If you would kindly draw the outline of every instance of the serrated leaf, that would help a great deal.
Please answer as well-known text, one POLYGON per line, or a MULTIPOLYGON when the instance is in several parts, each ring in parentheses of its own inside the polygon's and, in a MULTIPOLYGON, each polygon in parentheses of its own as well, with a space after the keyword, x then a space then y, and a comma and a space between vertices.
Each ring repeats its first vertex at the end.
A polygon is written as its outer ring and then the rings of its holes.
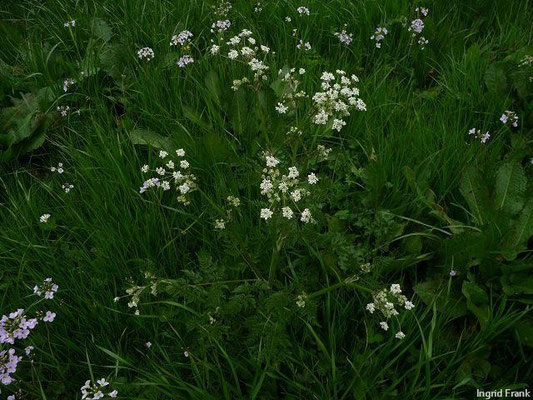
POLYGON ((516 214, 521 210, 524 204, 524 197, 527 181, 524 171, 518 162, 510 162, 502 165, 498 170, 496 175, 495 198, 495 204, 497 209, 500 209, 511 214, 516 214))

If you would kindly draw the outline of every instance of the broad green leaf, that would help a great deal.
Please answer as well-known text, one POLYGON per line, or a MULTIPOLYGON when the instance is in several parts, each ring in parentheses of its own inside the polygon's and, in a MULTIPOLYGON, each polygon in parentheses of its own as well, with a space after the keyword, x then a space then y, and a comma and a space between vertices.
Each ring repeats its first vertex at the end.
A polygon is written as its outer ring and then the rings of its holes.
POLYGON ((168 151, 173 150, 169 139, 148 129, 135 129, 130 133, 130 137, 133 143, 137 145, 149 145, 155 148, 159 149, 163 149, 168 151))
POLYGON ((99 38, 106 42, 110 41, 112 37, 112 31, 108 24, 103 19, 96 17, 93 20, 93 33, 99 38))
POLYGON ((470 210, 478 221, 479 225, 483 225, 484 221, 485 221, 486 211, 488 207, 488 191, 486 186, 484 183, 480 174, 474 167, 470 166, 464 172, 460 182, 460 191, 470 206, 470 210))
POLYGON ((511 214, 516 214, 522 209, 524 202, 523 196, 526 188, 527 180, 524 171, 518 162, 509 162, 502 165, 498 170, 496 175, 495 198, 495 202, 496 208, 507 212, 511 214))

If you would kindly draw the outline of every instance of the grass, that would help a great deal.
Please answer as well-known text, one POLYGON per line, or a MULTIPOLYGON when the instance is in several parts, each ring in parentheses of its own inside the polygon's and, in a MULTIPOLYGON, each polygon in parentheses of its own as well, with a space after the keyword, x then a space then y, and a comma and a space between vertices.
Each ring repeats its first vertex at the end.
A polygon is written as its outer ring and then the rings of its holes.
POLYGON ((57 312, 54 323, 39 323, 29 338, 14 345, 21 354, 29 343, 35 347, 32 364, 25 358, 19 365, 15 384, 0 386, 3 394, 21 393, 28 399, 81 399, 80 388, 86 380, 106 377, 122 399, 472 399, 478 390, 525 389, 533 377, 532 332, 531 228, 532 86, 518 79, 528 68, 517 66, 525 55, 532 55, 531 3, 527 1, 427 1, 424 36, 430 41, 423 52, 407 30, 417 4, 404 0, 368 1, 263 1, 261 12, 254 12, 255 2, 235 1, 227 17, 216 17, 210 1, 4 0, 0 6, 0 106, 6 111, 14 99, 49 87, 37 115, 48 115, 39 128, 25 132, 44 141, 23 149, 5 139, 14 122, 2 118, 0 180, 0 315, 21 308, 57 312), (296 112, 281 116, 274 109, 279 100, 271 86, 284 66, 307 69, 300 86, 310 95, 319 90, 321 72, 342 69, 360 76, 359 88, 368 111, 353 111, 340 133, 307 122, 310 98, 296 112), (265 149, 276 154, 284 168, 297 164, 303 177, 314 170, 320 179, 308 203, 317 224, 259 219, 259 210, 268 204, 259 191, 265 149), (248 28, 258 43, 270 46, 268 80, 259 90, 231 90, 232 80, 251 75, 247 66, 209 53, 212 22, 228 18, 233 24, 224 40, 248 28), (137 193, 146 177, 140 170, 143 165, 157 166, 160 147, 170 151, 183 147, 199 186, 185 207, 167 192, 137 193), (391 319, 387 333, 379 328, 380 316, 364 310, 373 293, 398 282, 416 308, 391 319), (158 284, 158 295, 142 294, 137 316, 121 298, 132 284, 158 284), (32 288, 49 276, 60 286, 54 300, 46 302, 32 294, 32 288), (195 34, 190 50, 168 47, 171 36, 186 28, 195 34), (222 232, 214 229, 214 220, 226 217, 228 194, 242 200, 222 232), (498 121, 504 110, 514 110, 520 118, 517 130, 498 121), (378 25, 390 29, 379 50, 369 38, 378 25), (345 25, 355 38, 349 46, 341 44, 333 34, 345 25), (314 151, 319 143, 333 149, 329 161, 317 162, 314 151), (492 133, 485 145, 467 134, 471 127, 492 133), (138 48, 152 47, 156 57, 150 62, 136 58, 138 48), (187 51, 196 61, 182 70, 174 61, 187 51), (312 51, 296 51, 297 38, 311 43, 312 51), (303 128, 302 137, 286 135, 293 123, 303 128), (60 118, 55 108, 70 105, 69 117, 60 118), (63 80, 72 76, 78 82, 64 93, 63 80), (64 175, 49 171, 61 161, 66 166, 64 175), (297 16, 300 4, 309 7, 310 17, 297 16), (295 305, 300 294, 307 294, 305 308, 295 305), (60 187, 65 181, 75 185, 68 195, 60 187), (51 221, 39 224, 40 215, 51 213, 51 221), (371 272, 361 273, 360 264, 371 263, 371 272), (400 341, 393 336, 400 328, 407 336, 400 341), (75 18, 74 28, 62 25, 75 18), (144 279, 146 271, 158 278, 144 279))

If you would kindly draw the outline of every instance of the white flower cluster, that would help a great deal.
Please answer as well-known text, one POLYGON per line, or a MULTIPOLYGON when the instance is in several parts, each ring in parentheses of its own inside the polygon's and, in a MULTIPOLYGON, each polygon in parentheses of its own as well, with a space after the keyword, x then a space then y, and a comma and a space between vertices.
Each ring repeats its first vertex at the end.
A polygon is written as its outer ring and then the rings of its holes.
POLYGON ((70 86, 73 86, 71 85, 75 84, 75 80, 71 78, 68 78, 64 80, 63 84, 63 88, 64 92, 67 92, 70 86))
POLYGON ((64 172, 63 163, 58 163, 57 167, 50 167, 50 171, 52 172, 56 172, 60 174, 63 174, 64 172))
POLYGON ((173 35, 170 42, 170 46, 175 46, 179 45, 184 46, 190 43, 191 39, 193 36, 192 32, 188 31, 189 30, 184 30, 177 34, 178 35, 173 35))
POLYGON ((74 185, 67 182, 67 183, 62 184, 62 189, 63 189, 65 193, 69 193, 74 187, 74 185))
POLYGON ((185 66, 194 62, 194 59, 189 55, 184 55, 179 58, 176 63, 180 68, 184 68, 185 66))
POLYGON ((137 51, 138 58, 142 60, 145 59, 148 61, 152 60, 155 56, 154 50, 148 47, 143 47, 137 51))
POLYGON ((313 102, 317 110, 313 117, 313 123, 320 125, 325 125, 332 120, 332 129, 339 131, 347 124, 342 118, 350 116, 350 110, 354 108, 359 111, 366 111, 366 104, 359 97, 359 89, 354 85, 359 81, 358 77, 353 75, 349 78, 343 70, 337 70, 336 75, 328 72, 324 72, 321 77, 322 82, 321 85, 322 91, 315 93, 313 97, 313 102))
MULTIPOLYGON (((135 310, 134 313, 136 315, 141 315, 138 307, 141 295, 147 290, 150 289, 150 294, 154 296, 157 295, 160 282, 157 277, 149 272, 145 272, 144 275, 145 279, 149 282, 144 286, 140 286, 136 284, 131 277, 127 278, 129 286, 126 290, 126 295, 124 296, 129 298, 127 305, 130 308, 135 310)), ((118 302, 122 297, 115 297, 113 302, 118 302)))
POLYGON ((304 15, 309 16, 310 14, 310 12, 308 8, 303 6, 301 6, 297 8, 297 11, 299 15, 304 15))
MULTIPOLYGON (((401 288, 399 284, 392 284, 389 289, 386 288, 379 291, 373 295, 373 302, 367 304, 365 309, 372 314, 377 310, 388 320, 393 317, 398 316, 399 312, 396 307, 402 307, 406 310, 411 310, 414 308, 414 304, 408 300, 406 296, 402 294, 401 288)), ((382 321, 379 326, 386 331, 389 329, 389 325, 387 321, 382 321)), ((396 338, 403 339, 406 335, 400 331, 396 334, 396 338)))
POLYGON ((306 302, 308 297, 306 293, 305 292, 301 292, 303 293, 297 296, 296 304, 299 308, 303 308, 306 306, 306 302))
MULTIPOLYGON (((252 31, 244 29, 238 35, 231 37, 226 43, 222 37, 219 44, 212 44, 210 51, 213 55, 221 53, 221 48, 224 48, 229 59, 239 61, 249 66, 250 70, 254 73, 253 78, 256 81, 267 79, 266 73, 268 72, 269 68, 260 57, 264 57, 272 51, 269 47, 262 45, 257 45, 256 39, 252 37, 252 31)), ((245 83, 249 83, 249 78, 243 78, 240 80, 234 80, 232 89, 236 90, 245 83)))
POLYGON ((518 126, 518 122, 519 118, 517 114, 513 111, 507 110, 501 115, 500 120, 503 124, 507 124, 507 122, 511 121, 511 126, 515 128, 519 127, 518 126))
POLYGON ((312 47, 309 41, 305 42, 303 40, 299 40, 297 46, 296 45, 297 49, 298 49, 306 51, 310 51, 312 48, 312 47))
MULTIPOLYGON (((426 8, 422 7, 417 7, 415 10, 419 16, 419 17, 412 20, 410 25, 408 29, 409 32, 412 32, 412 36, 415 37, 421 34, 425 27, 424 22, 422 18, 426 17, 430 11, 426 8)), ((424 51, 425 47, 429 42, 424 36, 420 36, 417 41, 420 46, 420 49, 424 51)))
POLYGON ((60 113, 61 117, 67 117, 68 114, 70 110, 70 107, 68 106, 58 106, 57 109, 58 112, 60 113))
POLYGON ((222 16, 226 16, 232 8, 232 4, 228 1, 221 1, 219 5, 215 7, 216 6, 213 6, 214 12, 217 15, 222 16))
MULTIPOLYGON (((270 207, 261 209, 260 215, 262 219, 267 220, 273 216, 276 208, 280 207, 282 217, 290 220, 294 217, 295 212, 289 205, 295 207, 297 213, 299 211, 298 204, 303 198, 308 196, 312 193, 308 189, 309 186, 314 185, 319 181, 318 177, 312 172, 308 174, 306 183, 299 180, 300 173, 295 166, 288 168, 288 174, 282 175, 277 167, 280 161, 269 153, 264 153, 266 166, 263 170, 262 179, 260 186, 261 194, 267 197, 270 207)), ((300 214, 300 221, 304 223, 310 223, 315 222, 309 209, 305 208, 300 214)))
POLYGON ((216 219, 215 222, 215 229, 218 230, 224 230, 226 226, 226 222, 227 223, 232 219, 233 213, 233 209, 235 209, 239 207, 241 203, 240 199, 234 196, 229 195, 226 199, 229 205, 229 206, 226 210, 227 217, 223 219, 216 219))
POLYGON ((484 144, 489 140, 491 136, 489 132, 487 132, 483 134, 480 130, 475 130, 477 129, 473 128, 468 131, 469 135, 471 135, 480 140, 481 143, 484 144))
POLYGON ((211 27, 211 32, 214 33, 222 33, 229 29, 231 26, 231 22, 228 20, 219 20, 215 22, 214 22, 211 27))
POLYGON ((323 145, 318 144, 317 147, 318 157, 319 161, 324 161, 328 160, 330 154, 332 150, 331 148, 327 148, 323 145))
POLYGON ((281 77, 281 82, 283 85, 283 89, 280 95, 280 100, 276 107, 276 111, 281 114, 285 114, 289 109, 289 104, 294 110, 297 106, 297 101, 302 99, 308 97, 307 93, 302 90, 298 90, 300 83, 298 76, 304 75, 306 71, 301 67, 296 74, 296 68, 294 68, 287 70, 280 69, 278 73, 281 77))
POLYGON ((40 216, 40 223, 47 223, 49 220, 51 216, 51 215, 47 213, 40 216))
POLYGON ((44 299, 52 299, 54 298, 54 294, 56 293, 58 289, 58 285, 53 283, 52 278, 46 278, 42 284, 40 285, 35 285, 33 289, 34 294, 35 294, 40 297, 44 297, 44 299))
POLYGON ((375 44, 376 48, 381 48, 382 43, 381 43, 385 37, 388 33, 388 32, 387 28, 383 27, 377 27, 375 32, 370 38, 370 39, 375 41, 375 44))
POLYGON ((75 27, 76 24, 76 20, 71 20, 66 22, 62 25, 65 27, 75 27))
POLYGON ((340 42, 348 46, 349 45, 350 45, 353 40, 353 34, 349 33, 347 33, 346 29, 344 29, 340 32, 335 32, 334 35, 338 38, 340 42))
MULTIPOLYGON (((158 176, 147 179, 140 188, 140 193, 143 193, 150 188, 158 187, 165 191, 171 190, 171 182, 175 185, 176 191, 180 193, 177 198, 179 202, 185 205, 190 204, 189 197, 190 193, 197 189, 196 176, 189 172, 189 162, 183 158, 186 152, 182 149, 178 149, 175 154, 181 159, 176 161, 169 160, 162 166, 158 167, 154 170, 158 176)), ((170 155, 165 151, 160 151, 159 156, 160 160, 164 160, 170 155)), ((150 168, 147 164, 140 169, 144 173, 150 172, 150 168)))
POLYGON ((105 388, 110 384, 105 378, 102 378, 96 381, 96 383, 92 383, 91 380, 87 380, 82 388, 81 386, 82 399, 91 400, 98 400, 103 398, 107 395, 111 398, 116 398, 118 394, 118 390, 109 391, 111 392, 104 393, 105 388))

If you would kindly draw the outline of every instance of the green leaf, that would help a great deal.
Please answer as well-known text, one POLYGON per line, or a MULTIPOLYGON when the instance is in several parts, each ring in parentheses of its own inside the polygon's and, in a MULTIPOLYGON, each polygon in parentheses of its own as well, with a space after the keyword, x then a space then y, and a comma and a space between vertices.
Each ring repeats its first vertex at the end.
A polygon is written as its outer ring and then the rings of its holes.
POLYGON ((506 237, 503 254, 507 260, 512 260, 516 258, 519 252, 526 250, 528 240, 533 234, 533 198, 527 201, 511 231, 506 237))
POLYGON ((463 174, 460 183, 460 191, 468 203, 471 211, 474 215, 480 225, 483 225, 484 219, 488 205, 488 190, 481 177, 480 173, 473 167, 468 167, 463 174))
POLYGON ((130 137, 133 143, 137 145, 148 145, 153 147, 157 149, 161 149, 169 151, 173 148, 172 147, 169 139, 148 129, 135 129, 130 133, 130 137))
POLYGON ((518 321, 515 325, 516 332, 522 343, 529 347, 533 347, 533 319, 529 318, 525 318, 518 321))
POLYGON ((485 75, 485 83, 489 91, 500 94, 506 94, 509 90, 509 86, 507 80, 507 76, 504 65, 501 63, 492 63, 487 69, 485 75))
POLYGON ((467 311, 466 304, 463 297, 460 292, 452 287, 449 293, 447 293, 447 289, 443 282, 433 279, 420 283, 414 287, 414 290, 424 303, 428 305, 435 303, 438 311, 453 317, 460 317, 465 315, 467 311))
POLYGON ((464 281, 462 287, 462 291, 467 299, 467 307, 478 319, 482 327, 486 326, 489 318, 489 312, 488 305, 489 299, 487 294, 481 287, 476 284, 472 282, 464 281))
POLYGON ((109 42, 111 40, 112 36, 112 31, 108 24, 102 19, 101 18, 95 17, 93 20, 93 32, 96 36, 97 37, 101 39, 105 42, 109 42))
POLYGON ((518 162, 510 162, 501 166, 498 170, 496 176, 495 199, 496 208, 507 212, 511 214, 516 214, 522 209, 524 202, 524 196, 527 180, 524 171, 518 162))

